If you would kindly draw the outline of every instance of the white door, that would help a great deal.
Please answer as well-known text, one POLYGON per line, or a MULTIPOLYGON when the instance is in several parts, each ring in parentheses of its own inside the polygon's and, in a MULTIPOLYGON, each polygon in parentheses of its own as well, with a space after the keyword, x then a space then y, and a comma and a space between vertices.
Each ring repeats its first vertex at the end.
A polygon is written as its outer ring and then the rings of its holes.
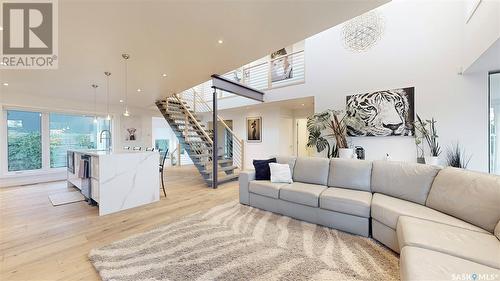
POLYGON ((299 157, 306 157, 310 156, 310 153, 308 148, 307 147, 308 134, 307 127, 307 119, 296 119, 296 155, 299 157))

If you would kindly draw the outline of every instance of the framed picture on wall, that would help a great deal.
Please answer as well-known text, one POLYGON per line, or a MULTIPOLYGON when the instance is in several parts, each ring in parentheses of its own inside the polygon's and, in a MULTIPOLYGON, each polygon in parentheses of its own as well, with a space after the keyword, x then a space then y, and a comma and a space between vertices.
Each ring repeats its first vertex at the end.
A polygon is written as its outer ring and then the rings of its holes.
POLYGON ((414 115, 415 109, 414 97, 415 87, 408 87, 362 94, 347 96, 346 101, 347 105, 346 112, 346 116, 347 134, 352 137, 371 136, 379 137, 380 136, 414 136, 414 115))
POLYGON ((142 141, 141 128, 142 128, 141 119, 137 117, 128 117, 121 120, 123 120, 121 123, 122 132, 122 136, 123 141, 128 142, 138 142, 142 141))
POLYGON ((262 117, 247 117, 246 121, 247 125, 247 142, 251 143, 255 143, 262 142, 262 117))

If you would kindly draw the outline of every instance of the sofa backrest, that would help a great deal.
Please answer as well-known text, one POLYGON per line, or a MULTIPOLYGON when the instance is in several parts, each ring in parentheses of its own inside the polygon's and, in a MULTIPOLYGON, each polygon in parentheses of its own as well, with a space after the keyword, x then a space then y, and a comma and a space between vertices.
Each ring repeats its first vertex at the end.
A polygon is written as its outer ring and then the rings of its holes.
POLYGON ((323 185, 327 185, 328 176, 329 170, 329 164, 330 160, 328 158, 310 157, 298 157, 296 160, 294 169, 293 178, 294 181, 315 184, 323 185))
POLYGON ((276 159, 277 159, 277 163, 282 164, 287 164, 289 165, 292 177, 293 179, 293 173, 296 160, 296 157, 292 156, 277 156, 276 159))
POLYGON ((328 187, 338 187, 342 188, 359 190, 371 192, 371 180, 372 162, 370 161, 351 159, 343 159, 335 158, 330 161, 330 164, 328 182, 328 187))
POLYGON ((493 233, 496 225, 500 219, 500 176, 448 167, 440 171, 435 179, 426 202, 426 206, 458 218, 482 228, 493 233))
POLYGON ((500 240, 500 220, 499 220, 494 230, 494 234, 497 238, 498 239, 500 240))
POLYGON ((372 192, 384 194, 402 199, 424 205, 435 177, 439 170, 437 167, 429 165, 390 161, 374 161, 373 163, 371 185, 372 192))

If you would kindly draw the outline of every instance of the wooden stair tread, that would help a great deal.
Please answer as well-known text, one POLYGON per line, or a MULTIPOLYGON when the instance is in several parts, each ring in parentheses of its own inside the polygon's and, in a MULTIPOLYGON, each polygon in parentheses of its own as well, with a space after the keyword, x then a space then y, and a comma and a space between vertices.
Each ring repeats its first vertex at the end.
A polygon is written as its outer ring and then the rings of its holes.
MULTIPOLYGON (((237 166, 227 166, 225 167, 218 167, 218 171, 229 171, 234 170, 238 168, 237 166)), ((207 170, 202 170, 199 172, 206 174, 211 174, 213 173, 212 169, 205 169, 207 170)))
MULTIPOLYGON (((219 159, 218 162, 218 164, 223 164, 233 162, 233 160, 231 159, 219 159)), ((213 162, 211 161, 199 161, 198 163, 203 165, 210 164, 213 162)))
MULTIPOLYGON (((228 174, 230 175, 218 176, 218 183, 220 183, 228 181, 235 179, 236 179, 240 176, 237 174, 228 174)), ((213 180, 213 178, 210 178, 206 179, 206 181, 211 183, 213 180)))

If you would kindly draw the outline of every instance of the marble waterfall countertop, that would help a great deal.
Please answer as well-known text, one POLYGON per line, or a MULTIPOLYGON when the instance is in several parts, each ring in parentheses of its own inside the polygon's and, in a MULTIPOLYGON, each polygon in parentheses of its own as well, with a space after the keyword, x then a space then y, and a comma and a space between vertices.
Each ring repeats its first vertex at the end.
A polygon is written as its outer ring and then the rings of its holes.
MULTIPOLYGON (((121 150, 117 151, 95 150, 68 150, 74 153, 75 166, 79 164, 81 157, 85 155, 91 156, 90 173, 91 198, 98 203, 99 211, 99 215, 104 215, 128 209, 158 201, 160 188, 159 179, 159 153, 148 151, 129 151, 121 150)), ((81 181, 78 177, 78 169, 75 167, 75 171, 72 173, 68 170, 68 183, 77 187, 81 181)))

